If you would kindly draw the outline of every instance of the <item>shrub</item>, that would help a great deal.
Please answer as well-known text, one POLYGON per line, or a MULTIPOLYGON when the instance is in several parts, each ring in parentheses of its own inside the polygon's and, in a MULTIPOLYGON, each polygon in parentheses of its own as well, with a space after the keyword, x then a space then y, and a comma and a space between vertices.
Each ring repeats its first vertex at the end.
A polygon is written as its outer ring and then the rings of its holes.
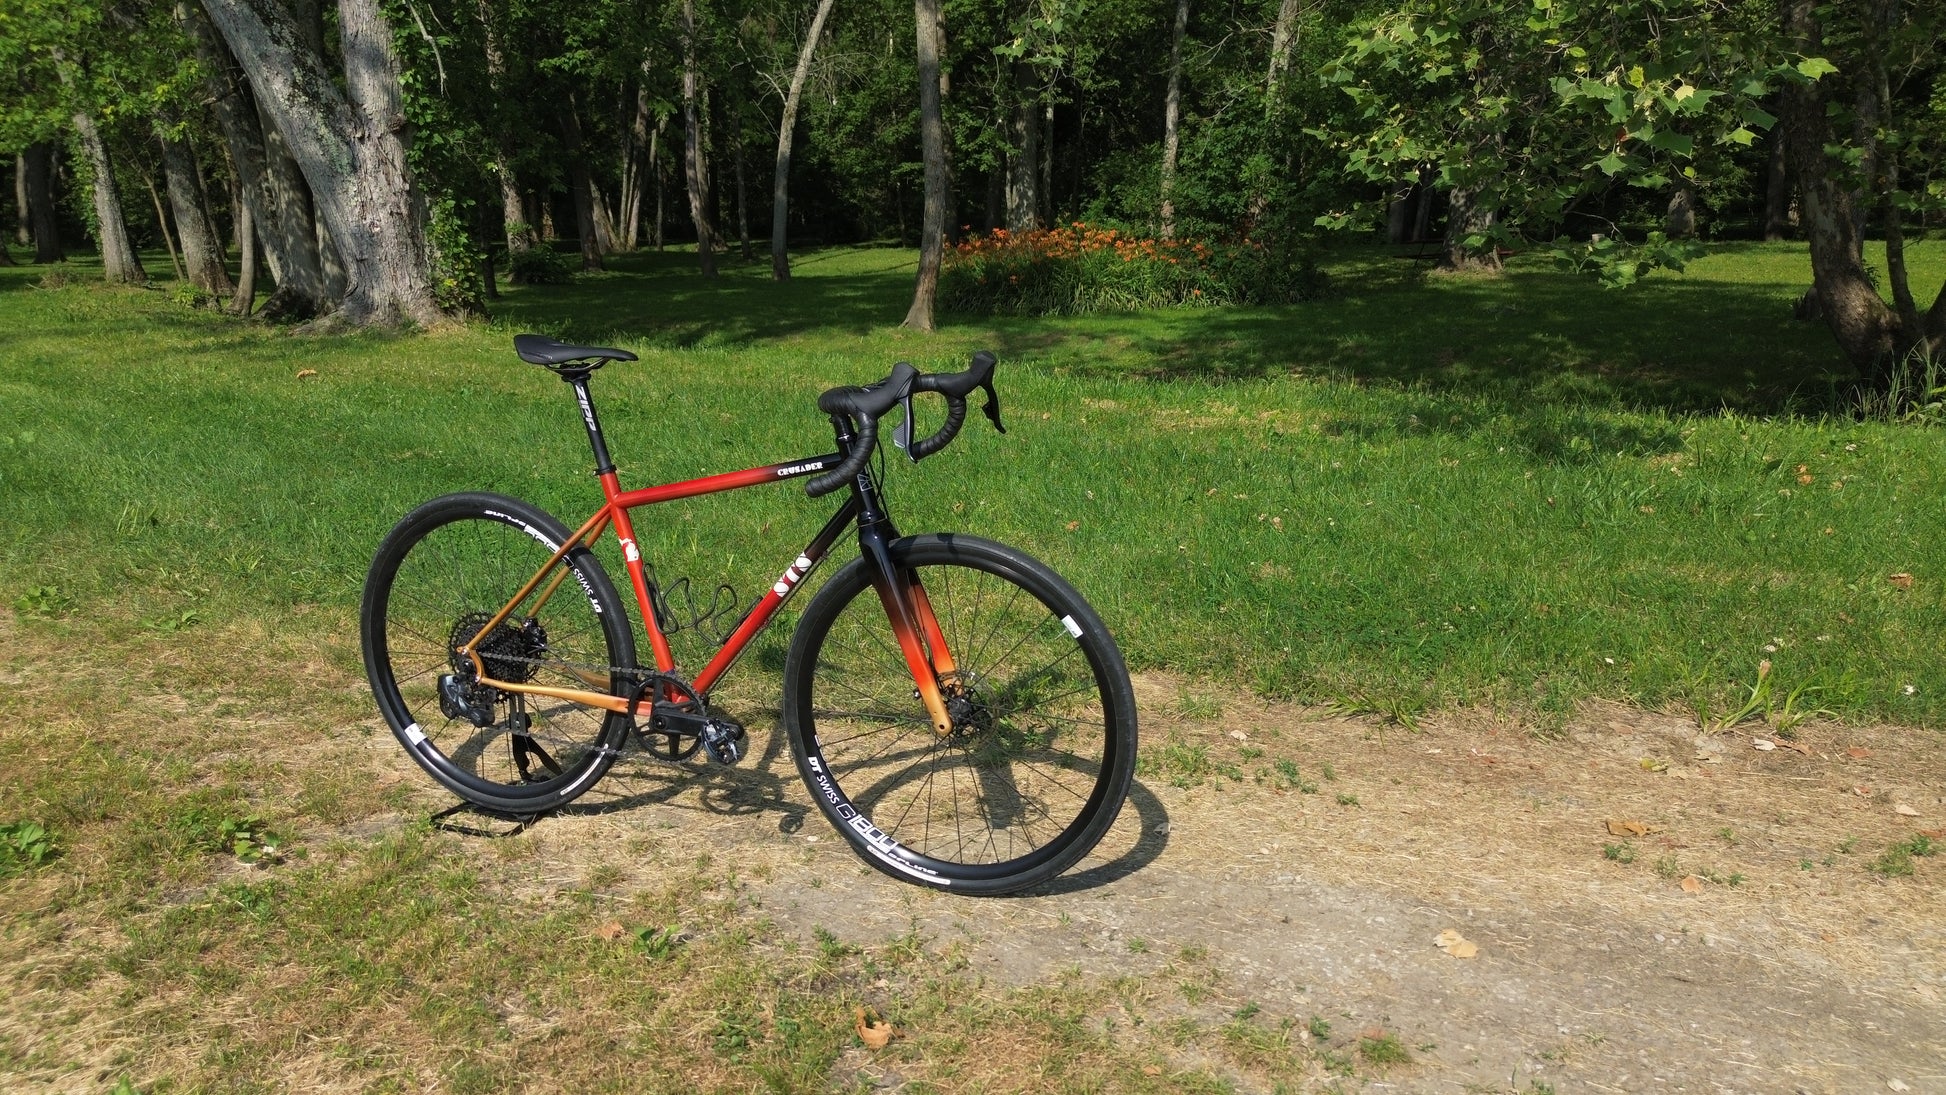
POLYGON ((537 246, 526 250, 513 252, 508 263, 513 282, 528 284, 561 284, 571 280, 575 271, 575 262, 569 256, 544 246, 537 246))
POLYGON ((1233 242, 1145 239, 1075 221, 1071 226, 1016 235, 1002 230, 963 242, 948 252, 938 287, 941 308, 971 314, 1072 315, 1181 306, 1282 303, 1317 297, 1324 280, 1307 248, 1245 239, 1233 242))

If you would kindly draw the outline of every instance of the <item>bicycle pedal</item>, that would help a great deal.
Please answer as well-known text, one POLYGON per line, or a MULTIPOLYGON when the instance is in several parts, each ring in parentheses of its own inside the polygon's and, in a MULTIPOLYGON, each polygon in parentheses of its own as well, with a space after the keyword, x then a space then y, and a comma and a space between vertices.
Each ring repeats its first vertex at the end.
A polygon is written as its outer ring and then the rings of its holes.
POLYGON ((703 743, 711 759, 720 764, 728 765, 737 763, 745 754, 746 731, 738 724, 712 719, 701 734, 703 743))

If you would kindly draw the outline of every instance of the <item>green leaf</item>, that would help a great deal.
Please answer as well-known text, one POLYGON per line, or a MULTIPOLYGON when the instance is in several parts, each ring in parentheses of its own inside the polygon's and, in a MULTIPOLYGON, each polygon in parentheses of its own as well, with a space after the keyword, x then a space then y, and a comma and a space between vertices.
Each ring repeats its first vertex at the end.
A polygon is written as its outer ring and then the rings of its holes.
POLYGON ((1608 176, 1612 177, 1622 172, 1627 166, 1626 161, 1619 155, 1612 152, 1595 165, 1608 176))
POLYGON ((1795 67, 1800 73, 1809 78, 1815 80, 1825 75, 1837 73, 1839 69, 1825 58, 1819 57, 1807 57, 1799 62, 1795 67))
POLYGON ((1754 143, 1756 134, 1747 128, 1739 127, 1728 135, 1729 140, 1739 145, 1748 146, 1754 143))

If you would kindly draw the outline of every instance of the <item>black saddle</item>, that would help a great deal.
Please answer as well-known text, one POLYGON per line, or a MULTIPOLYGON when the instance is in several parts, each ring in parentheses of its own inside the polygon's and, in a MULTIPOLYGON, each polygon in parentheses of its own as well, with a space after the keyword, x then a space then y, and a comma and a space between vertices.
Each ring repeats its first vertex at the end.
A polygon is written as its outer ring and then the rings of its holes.
POLYGON ((521 334, 514 337, 514 347, 517 354, 523 361, 557 370, 569 366, 578 366, 585 369, 598 368, 607 361, 636 361, 638 356, 623 349, 571 345, 549 337, 535 334, 521 334))

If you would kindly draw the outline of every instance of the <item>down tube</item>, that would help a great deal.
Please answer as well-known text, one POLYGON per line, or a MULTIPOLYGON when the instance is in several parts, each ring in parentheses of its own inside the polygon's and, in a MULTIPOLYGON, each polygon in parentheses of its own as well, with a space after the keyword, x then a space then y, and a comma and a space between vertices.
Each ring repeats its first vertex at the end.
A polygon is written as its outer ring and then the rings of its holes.
POLYGON ((707 692, 738 660, 753 637, 767 625, 775 614, 800 586, 803 580, 825 557, 847 526, 856 520, 861 508, 860 500, 854 495, 831 518, 812 541, 752 607, 743 620, 711 660, 696 676, 693 684, 699 692, 707 692))

